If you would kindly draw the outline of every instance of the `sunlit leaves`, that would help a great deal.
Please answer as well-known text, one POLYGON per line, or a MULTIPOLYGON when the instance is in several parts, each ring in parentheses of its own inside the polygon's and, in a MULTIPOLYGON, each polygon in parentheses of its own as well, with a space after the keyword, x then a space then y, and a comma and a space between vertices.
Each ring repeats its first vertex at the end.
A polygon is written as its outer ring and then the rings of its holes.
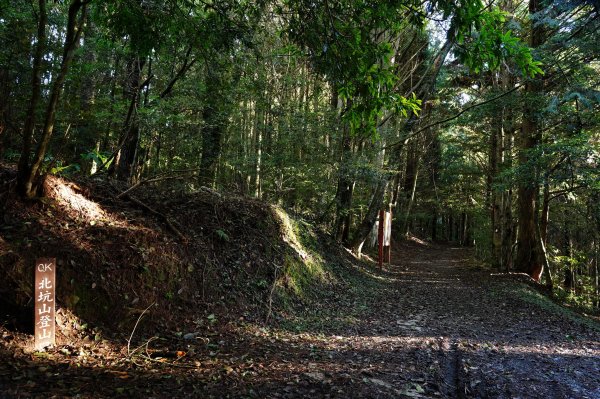
POLYGON ((458 52, 465 63, 474 73, 478 73, 485 69, 497 70, 501 63, 508 60, 515 63, 525 77, 532 77, 543 73, 540 61, 534 60, 531 49, 515 36, 512 30, 506 29, 508 13, 501 11, 498 7, 488 11, 482 12, 474 30, 467 36, 459 36, 458 40, 461 47, 458 52))

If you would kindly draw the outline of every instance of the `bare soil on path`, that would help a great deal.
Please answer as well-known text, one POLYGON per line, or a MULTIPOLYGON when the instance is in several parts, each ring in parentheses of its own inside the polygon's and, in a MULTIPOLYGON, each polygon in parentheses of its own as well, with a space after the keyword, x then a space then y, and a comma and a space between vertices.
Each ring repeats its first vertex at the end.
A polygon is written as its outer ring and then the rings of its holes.
POLYGON ((296 315, 278 314, 269 326, 244 319, 221 321, 218 316, 204 322, 196 333, 185 326, 178 332, 168 332, 148 340, 139 352, 149 356, 127 357, 122 341, 102 340, 61 347, 44 354, 28 351, 19 346, 23 334, 2 327, 0 331, 0 398, 27 397, 163 397, 334 398, 600 398, 600 328, 597 322, 577 315, 553 303, 526 285, 476 267, 468 249, 406 243, 397 246, 393 254, 394 264, 381 271, 369 267, 346 285, 347 289, 323 293, 323 301, 296 315), (174 359, 153 349, 185 350, 186 356, 174 359))

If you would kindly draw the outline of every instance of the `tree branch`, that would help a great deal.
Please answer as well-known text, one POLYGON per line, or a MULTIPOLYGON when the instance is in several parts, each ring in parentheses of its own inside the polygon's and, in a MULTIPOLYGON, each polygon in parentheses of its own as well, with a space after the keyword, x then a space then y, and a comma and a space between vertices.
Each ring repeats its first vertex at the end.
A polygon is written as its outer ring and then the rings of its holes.
POLYGON ((430 128, 456 119, 466 112, 472 109, 495 101, 519 89, 523 85, 519 84, 513 88, 503 93, 488 100, 477 103, 467 107, 462 110, 458 113, 451 117, 430 124, 416 131, 409 134, 401 140, 383 147, 384 149, 393 148, 403 143, 407 139, 412 137, 430 128))

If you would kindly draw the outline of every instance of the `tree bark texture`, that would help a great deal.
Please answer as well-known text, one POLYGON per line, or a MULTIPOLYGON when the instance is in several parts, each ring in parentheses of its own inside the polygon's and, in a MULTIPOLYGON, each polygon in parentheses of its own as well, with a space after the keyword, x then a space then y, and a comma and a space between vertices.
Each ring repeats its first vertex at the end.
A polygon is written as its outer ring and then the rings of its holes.
POLYGON ((20 193, 26 196, 30 188, 26 186, 31 169, 30 164, 31 149, 35 124, 35 117, 41 94, 42 60, 46 45, 46 27, 47 21, 46 0, 39 0, 37 37, 37 41, 33 58, 31 95, 27 112, 27 115, 23 129, 23 140, 20 157, 18 163, 18 175, 17 188, 20 193))
POLYGON ((344 236, 348 234, 350 220, 349 215, 351 209, 353 193, 355 182, 351 174, 350 166, 353 154, 352 147, 352 139, 348 127, 344 125, 341 143, 341 148, 340 152, 341 156, 341 166, 339 171, 337 188, 335 197, 336 209, 336 214, 334 226, 334 236, 336 240, 340 242, 344 240, 344 236))
MULTIPOLYGON (((525 86, 526 99, 524 108, 520 142, 519 162, 526 170, 520 180, 518 187, 518 244, 515 265, 516 270, 528 274, 536 281, 540 280, 543 268, 538 252, 537 221, 536 213, 537 209, 538 183, 535 168, 529 163, 533 154, 529 153, 539 145, 541 137, 541 131, 536 98, 542 93, 543 87, 541 78, 537 77, 527 82, 525 86)), ((534 23, 531 29, 529 44, 534 49, 540 46, 543 42, 543 29, 539 23, 534 23)), ((537 20, 533 16, 542 10, 542 0, 529 0, 529 13, 533 21, 537 20)))
POLYGON ((495 120, 495 126, 492 131, 490 143, 488 185, 490 194, 491 228, 492 235, 491 239, 492 243, 492 267, 497 270, 501 268, 502 254, 501 210, 501 202, 500 204, 501 194, 495 185, 499 171, 499 167, 501 155, 501 149, 500 145, 502 134, 502 116, 500 113, 499 120, 495 120))
POLYGON ((385 193, 389 180, 385 178, 379 180, 375 188, 375 190, 371 198, 368 209, 356 232, 353 240, 351 246, 354 252, 359 256, 360 256, 363 245, 371 231, 377 219, 380 210, 384 204, 385 193))
POLYGON ((127 76, 123 96, 129 103, 129 109, 125 120, 118 151, 113 163, 113 167, 110 172, 119 180, 128 181, 132 178, 140 139, 140 128, 138 114, 138 110, 140 97, 142 70, 146 61, 135 55, 132 55, 127 63, 127 76))
MULTIPOLYGON (((207 63, 206 70, 205 92, 203 97, 204 103, 203 113, 202 142, 202 152, 200 163, 199 183, 209 187, 213 187, 216 177, 216 171, 219 157, 221 156, 223 138, 226 131, 231 104, 228 103, 228 98, 230 87, 232 83, 229 79, 227 68, 221 60, 215 58, 211 61, 207 63)), ((261 126, 254 126, 255 151, 260 151, 262 138, 258 130, 261 126)), ((254 176, 254 183, 260 182, 260 174, 254 176)), ((258 120, 258 112, 255 112, 255 119, 258 120)), ((255 165, 254 173, 260 165, 255 165)))
MULTIPOLYGON (((25 196, 29 198, 35 197, 38 193, 40 181, 40 169, 49 145, 50 139, 54 131, 55 118, 60 98, 68 71, 73 59, 75 51, 79 44, 79 41, 87 12, 87 1, 74 0, 69 7, 66 35, 63 47, 63 53, 61 65, 58 73, 50 91, 49 100, 46 110, 42 135, 30 167, 25 176, 20 176, 21 184, 24 189, 25 196)), ((39 6, 42 7, 42 1, 39 6)))

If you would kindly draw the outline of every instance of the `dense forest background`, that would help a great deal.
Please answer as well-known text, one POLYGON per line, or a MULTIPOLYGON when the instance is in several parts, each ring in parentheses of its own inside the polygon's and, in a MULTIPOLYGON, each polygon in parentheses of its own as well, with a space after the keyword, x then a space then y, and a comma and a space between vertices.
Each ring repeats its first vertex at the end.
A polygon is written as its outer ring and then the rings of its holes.
POLYGON ((395 240, 411 234, 429 240, 445 240, 476 247, 478 256, 498 270, 523 272, 554 287, 556 293, 586 308, 600 307, 599 273, 600 231, 599 5, 597 1, 458 1, 224 0, 18 1, 0 0, 0 161, 18 166, 15 188, 24 198, 38 198, 44 176, 78 174, 124 181, 130 184, 162 184, 171 189, 193 191, 205 186, 226 193, 254 197, 280 205, 326 230, 359 254, 381 208, 393 210, 395 240))

